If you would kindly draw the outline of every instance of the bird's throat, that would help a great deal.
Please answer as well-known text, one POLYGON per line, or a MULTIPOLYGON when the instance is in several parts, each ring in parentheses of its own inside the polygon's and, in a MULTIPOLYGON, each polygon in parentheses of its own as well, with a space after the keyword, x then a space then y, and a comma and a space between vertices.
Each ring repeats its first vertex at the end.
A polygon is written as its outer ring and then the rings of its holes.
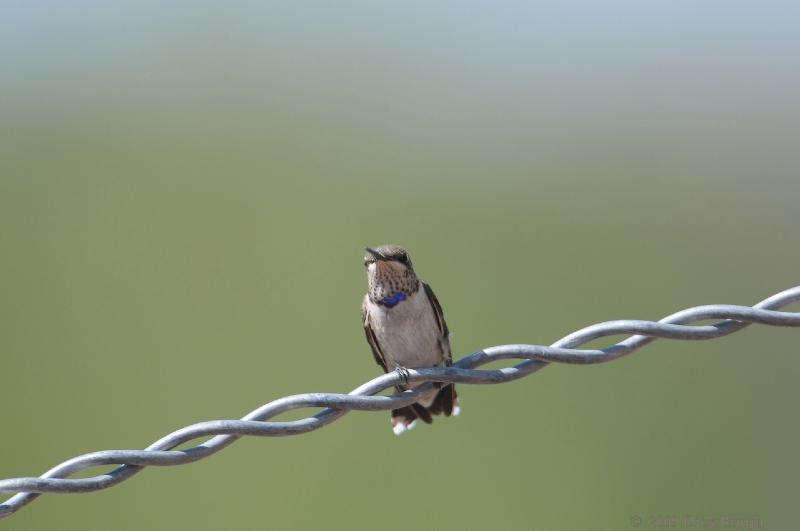
POLYGON ((390 308, 394 307, 400 302, 407 299, 406 293, 402 291, 398 291, 392 295, 384 298, 379 301, 379 304, 386 306, 390 308))

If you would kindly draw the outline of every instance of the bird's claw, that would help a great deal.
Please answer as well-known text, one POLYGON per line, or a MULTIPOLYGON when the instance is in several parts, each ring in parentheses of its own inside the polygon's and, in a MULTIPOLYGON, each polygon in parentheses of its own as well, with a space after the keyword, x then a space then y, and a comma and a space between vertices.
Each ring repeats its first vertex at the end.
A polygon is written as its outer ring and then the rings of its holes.
POLYGON ((410 374, 407 368, 402 366, 398 365, 395 370, 403 384, 408 384, 409 380, 410 374))

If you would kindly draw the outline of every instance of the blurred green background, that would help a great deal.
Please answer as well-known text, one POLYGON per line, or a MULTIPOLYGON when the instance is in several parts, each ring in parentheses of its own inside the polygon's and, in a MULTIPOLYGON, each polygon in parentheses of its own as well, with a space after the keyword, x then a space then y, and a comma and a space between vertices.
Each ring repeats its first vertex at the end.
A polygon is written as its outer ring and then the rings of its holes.
MULTIPOLYGON (((800 9, 791 2, 407 2, 400 4, 360 2, 7 2, 0 6, 0 395, 3 407, 0 477, 36 475, 68 457, 99 449, 144 447, 171 430, 196 421, 237 417, 282 395, 312 391, 345 392, 378 374, 358 320, 365 283, 363 247, 392 241, 409 247, 419 273, 435 287, 449 323, 456 357, 503 342, 550 343, 584 325, 616 318, 656 318, 697 303, 752 303, 798 283, 798 139, 800 135, 800 9)), ((628 529, 633 517, 677 516, 759 518, 767 529, 797 529, 799 331, 755 326, 739 334, 703 344, 660 341, 624 360, 593 367, 557 366, 510 385, 461 387, 463 415, 394 438, 386 413, 354 413, 321 431, 293 438, 246 439, 208 460, 179 468, 150 469, 114 489, 88 495, 47 495, 1 525, 19 529, 628 529)))

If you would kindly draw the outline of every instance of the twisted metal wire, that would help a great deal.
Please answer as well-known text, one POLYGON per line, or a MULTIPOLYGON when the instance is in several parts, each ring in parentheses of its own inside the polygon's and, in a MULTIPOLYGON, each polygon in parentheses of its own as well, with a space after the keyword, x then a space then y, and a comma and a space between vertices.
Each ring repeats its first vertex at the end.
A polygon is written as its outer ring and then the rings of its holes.
POLYGON ((111 450, 88 453, 63 462, 38 477, 25 477, 0 480, 0 493, 18 493, 0 505, 0 518, 11 515, 44 493, 83 493, 109 488, 129 478, 147 466, 170 466, 190 463, 207 457, 230 445, 242 436, 276 436, 297 435, 318 429, 340 418, 350 410, 370 411, 396 409, 411 404, 435 382, 494 384, 512 381, 536 372, 551 363, 592 364, 608 362, 629 354, 659 338, 699 340, 721 337, 740 330, 753 323, 775 326, 800 327, 800 313, 775 311, 800 299, 800 285, 778 293, 751 307, 731 305, 711 305, 692 307, 670 315, 657 322, 638 320, 621 320, 604 322, 580 329, 549 346, 517 344, 495 346, 470 354, 447 368, 408 369, 405 374, 389 373, 370 380, 348 394, 310 393, 287 396, 267 403, 238 420, 217 420, 197 423, 174 431, 142 450, 111 450), (289 422, 266 422, 272 417, 291 410, 306 407, 325 408, 313 416, 289 422), (577 349, 580 345, 604 336, 635 334, 603 349, 577 349), (107 473, 84 479, 67 479, 70 475, 88 468, 107 465, 121 465, 107 473), (390 396, 373 396, 398 384, 402 381, 427 382, 412 390, 390 396), (510 367, 492 370, 474 370, 478 366, 504 359, 521 359, 525 361, 510 367), (172 449, 191 440, 209 436, 213 438, 191 448, 180 450, 172 449), (708 319, 724 319, 714 324, 686 326, 688 323, 708 319))

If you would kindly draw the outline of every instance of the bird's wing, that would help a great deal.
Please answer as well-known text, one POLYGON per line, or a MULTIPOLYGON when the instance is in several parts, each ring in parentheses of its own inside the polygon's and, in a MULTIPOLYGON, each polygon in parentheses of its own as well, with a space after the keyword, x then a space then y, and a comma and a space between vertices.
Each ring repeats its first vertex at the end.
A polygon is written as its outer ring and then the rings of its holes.
POLYGON ((452 356, 449 341, 449 331, 443 313, 441 306, 437 298, 429 284, 421 282, 428 300, 432 308, 437 321, 438 327, 442 336, 442 348, 446 366, 452 365, 452 356))
POLYGON ((383 368, 384 372, 389 372, 382 352, 379 344, 369 320, 369 314, 367 310, 368 298, 368 294, 364 298, 362 305, 362 322, 367 340, 370 346, 376 362, 379 365, 383 368))

